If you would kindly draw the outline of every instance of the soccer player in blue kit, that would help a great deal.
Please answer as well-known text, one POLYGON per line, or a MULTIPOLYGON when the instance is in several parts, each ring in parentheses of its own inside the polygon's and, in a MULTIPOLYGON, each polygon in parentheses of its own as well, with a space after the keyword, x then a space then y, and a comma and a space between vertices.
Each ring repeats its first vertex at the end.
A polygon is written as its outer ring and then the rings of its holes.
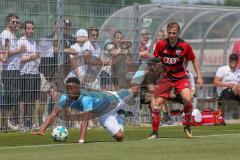
POLYGON ((143 78, 146 72, 145 68, 146 68, 148 63, 142 62, 138 70, 133 77, 131 81, 131 89, 121 89, 117 91, 112 92, 108 91, 89 91, 82 89, 80 83, 79 79, 75 77, 71 77, 67 79, 66 84, 66 93, 62 94, 55 99, 56 102, 59 102, 55 106, 52 112, 44 122, 41 126, 39 130, 35 132, 32 132, 32 134, 39 135, 43 136, 48 126, 52 124, 58 115, 64 107, 70 107, 82 112, 82 122, 80 128, 79 142, 80 144, 84 143, 85 135, 86 137, 88 123, 91 112, 96 118, 97 116, 100 123, 112 136, 112 137, 118 141, 122 141, 124 137, 123 129, 124 125, 124 116, 118 114, 118 110, 122 109, 125 105, 123 104, 132 98, 138 95, 139 91, 139 86, 143 80, 143 78))

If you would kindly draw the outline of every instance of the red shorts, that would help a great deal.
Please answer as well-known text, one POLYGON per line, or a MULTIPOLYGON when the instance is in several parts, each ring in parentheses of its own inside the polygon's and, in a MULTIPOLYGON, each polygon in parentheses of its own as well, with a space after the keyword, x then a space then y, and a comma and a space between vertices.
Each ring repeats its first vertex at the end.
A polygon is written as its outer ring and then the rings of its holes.
POLYGON ((167 99, 170 97, 170 94, 173 89, 175 94, 179 94, 183 89, 188 88, 190 89, 190 83, 188 79, 186 78, 176 81, 172 81, 168 79, 164 78, 161 78, 158 83, 157 85, 158 85, 155 92, 155 97, 161 97, 167 99))

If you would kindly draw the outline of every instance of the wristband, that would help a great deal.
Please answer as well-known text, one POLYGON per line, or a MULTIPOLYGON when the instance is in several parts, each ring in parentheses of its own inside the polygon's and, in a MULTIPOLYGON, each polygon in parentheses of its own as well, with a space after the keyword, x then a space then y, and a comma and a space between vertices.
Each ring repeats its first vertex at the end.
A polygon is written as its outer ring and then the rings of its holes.
POLYGON ((80 139, 79 142, 80 143, 84 143, 84 140, 80 139))

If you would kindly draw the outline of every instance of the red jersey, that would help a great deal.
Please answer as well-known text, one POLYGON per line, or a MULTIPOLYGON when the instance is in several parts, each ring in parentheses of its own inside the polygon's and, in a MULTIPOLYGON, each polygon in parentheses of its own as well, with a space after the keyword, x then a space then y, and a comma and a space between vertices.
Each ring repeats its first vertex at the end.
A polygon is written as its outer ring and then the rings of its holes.
POLYGON ((187 65, 188 61, 191 61, 195 59, 195 55, 194 54, 191 46, 186 42, 182 39, 179 38, 178 41, 174 47, 171 46, 168 39, 162 40, 160 40, 157 44, 153 54, 154 57, 157 58, 160 56, 164 71, 162 75, 165 78, 175 81, 188 77, 186 70, 187 65))

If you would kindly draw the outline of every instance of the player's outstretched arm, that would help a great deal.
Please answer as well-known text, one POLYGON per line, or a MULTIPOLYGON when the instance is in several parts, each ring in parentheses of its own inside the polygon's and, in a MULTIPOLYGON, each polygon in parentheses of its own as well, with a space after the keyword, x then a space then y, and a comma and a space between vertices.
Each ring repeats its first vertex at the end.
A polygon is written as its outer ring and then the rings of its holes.
POLYGON ((85 137, 87 133, 87 129, 90 116, 90 113, 88 112, 86 112, 82 114, 82 120, 80 128, 80 132, 79 139, 78 143, 83 144, 84 142, 85 137))
POLYGON ((61 109, 59 109, 59 108, 55 106, 52 112, 47 118, 41 126, 39 130, 37 131, 32 132, 33 135, 39 135, 44 136, 45 134, 45 132, 48 126, 52 124, 58 115, 61 111, 61 109))

